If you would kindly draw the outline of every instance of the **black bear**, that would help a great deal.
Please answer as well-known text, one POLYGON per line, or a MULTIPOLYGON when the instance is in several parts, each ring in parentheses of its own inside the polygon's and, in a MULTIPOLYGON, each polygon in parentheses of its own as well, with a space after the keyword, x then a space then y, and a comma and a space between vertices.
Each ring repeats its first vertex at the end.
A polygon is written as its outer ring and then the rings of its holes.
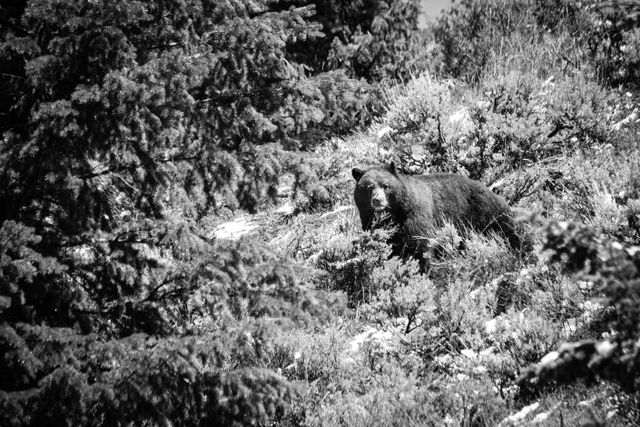
POLYGON ((376 167, 366 170, 354 168, 352 174, 356 181, 354 196, 364 230, 368 230, 375 226, 376 213, 386 212, 393 223, 399 227, 397 235, 392 240, 395 254, 406 253, 407 249, 414 252, 420 247, 419 242, 421 238, 428 237, 433 230, 443 224, 443 220, 447 220, 459 229, 463 230, 468 227, 481 232, 494 231, 505 237, 513 249, 522 250, 522 242, 515 229, 512 213, 505 200, 494 193, 482 183, 463 176, 452 174, 409 175, 397 172, 393 163, 388 167, 376 167))

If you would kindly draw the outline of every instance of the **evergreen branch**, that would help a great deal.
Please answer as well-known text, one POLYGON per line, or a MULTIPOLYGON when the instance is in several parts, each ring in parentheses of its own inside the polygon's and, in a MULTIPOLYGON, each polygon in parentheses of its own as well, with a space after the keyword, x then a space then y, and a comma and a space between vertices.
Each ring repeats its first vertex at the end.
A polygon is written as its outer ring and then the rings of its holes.
MULTIPOLYGON (((157 301, 161 300, 165 297, 163 296, 156 298, 154 298, 160 288, 172 282, 183 279, 187 279, 189 276, 183 274, 181 275, 169 277, 164 280, 157 286, 150 290, 149 294, 146 298, 141 301, 146 302, 154 300, 157 301)), ((170 293, 176 290, 168 292, 170 293)), ((168 294, 163 294, 166 295, 168 294)))
POLYGON ((180 295, 186 292, 188 290, 185 288, 177 288, 160 295, 154 300, 157 301, 161 301, 166 299, 170 297, 180 295))
POLYGON ((249 19, 253 19, 264 16, 268 14, 272 14, 274 12, 268 9, 265 9, 258 12, 252 13, 247 13, 247 15, 249 19))
POLYGON ((243 98, 249 98, 258 95, 265 95, 272 94, 275 90, 270 86, 287 80, 285 79, 274 79, 266 80, 266 87, 258 88, 253 90, 239 91, 222 95, 223 94, 201 99, 196 99, 196 103, 201 104, 205 103, 214 104, 217 106, 224 106, 232 104, 243 98))
MULTIPOLYGON (((75 177, 82 179, 90 179, 101 176, 112 174, 116 174, 123 171, 134 171, 139 168, 144 166, 138 164, 133 165, 128 165, 120 166, 116 168, 111 168, 100 171, 101 172, 86 173, 82 175, 75 175, 75 177)), ((201 157, 201 152, 188 156, 186 155, 178 155, 165 158, 161 158, 151 159, 152 163, 156 164, 160 164, 172 162, 177 161, 187 161, 196 160, 201 157)))
POLYGON ((22 76, 20 76, 13 74, 2 72, 1 71, 0 75, 6 77, 18 79, 22 80, 26 79, 22 76))

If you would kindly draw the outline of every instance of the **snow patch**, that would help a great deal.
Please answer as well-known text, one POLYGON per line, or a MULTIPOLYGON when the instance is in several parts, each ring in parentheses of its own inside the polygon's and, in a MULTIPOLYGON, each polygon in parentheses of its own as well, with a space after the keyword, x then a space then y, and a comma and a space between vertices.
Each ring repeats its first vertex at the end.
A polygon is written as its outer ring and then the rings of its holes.
POLYGON ((397 345, 392 332, 379 330, 371 327, 364 332, 355 336, 350 343, 347 351, 351 353, 357 353, 365 343, 372 343, 377 345, 381 351, 388 352, 396 349, 397 345))
POLYGON ((470 349, 463 349, 462 351, 461 349, 461 354, 466 357, 470 359, 474 359, 477 357, 477 353, 474 351, 470 349))
POLYGON ((377 136, 380 140, 381 139, 385 136, 394 132, 394 129, 389 126, 385 126, 383 127, 377 131, 377 136))
POLYGON ((320 216, 320 220, 330 217, 345 211, 353 210, 356 209, 352 206, 341 206, 330 212, 327 212, 320 216))
POLYGON ((524 407, 518 412, 507 417, 500 422, 499 426, 506 426, 510 425, 519 424, 529 415, 537 410, 541 403, 537 402, 530 405, 524 407))
POLYGON ((380 356, 396 353, 399 349, 401 343, 401 339, 391 331, 380 330, 369 326, 365 332, 356 335, 351 341, 347 343, 347 347, 344 353, 343 361, 350 364, 355 363, 358 355, 364 347, 369 346, 373 354, 380 356))
POLYGON ((292 202, 288 202, 280 206, 275 212, 283 216, 288 216, 293 214, 295 210, 295 206, 292 202))
POLYGON ((466 108, 462 108, 449 116, 448 120, 451 125, 456 128, 462 133, 467 134, 472 132, 475 126, 472 118, 468 109, 466 108))
POLYGON ((232 221, 221 224, 213 231, 213 238, 235 241, 246 235, 257 228, 258 226, 246 217, 239 217, 232 221))

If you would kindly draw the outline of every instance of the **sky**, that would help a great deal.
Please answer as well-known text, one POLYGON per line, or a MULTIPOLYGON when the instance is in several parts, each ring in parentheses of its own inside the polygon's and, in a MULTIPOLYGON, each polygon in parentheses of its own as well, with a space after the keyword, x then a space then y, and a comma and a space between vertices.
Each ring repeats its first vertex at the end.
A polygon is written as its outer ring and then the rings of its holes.
POLYGON ((421 2, 425 17, 421 20, 421 24, 424 24, 428 18, 429 20, 433 19, 439 15, 443 8, 448 8, 451 4, 451 0, 421 0, 421 2))

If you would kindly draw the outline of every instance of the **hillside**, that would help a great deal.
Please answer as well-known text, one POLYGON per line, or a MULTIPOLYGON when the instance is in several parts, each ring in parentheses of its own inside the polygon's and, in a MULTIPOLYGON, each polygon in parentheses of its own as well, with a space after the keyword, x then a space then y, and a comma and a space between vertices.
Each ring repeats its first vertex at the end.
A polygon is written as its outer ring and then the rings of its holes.
POLYGON ((553 425, 639 425, 640 416, 640 1, 460 0, 425 29, 418 29, 419 1, 222 1, 119 2, 15 1, 0 7, 1 130, 0 227, 0 425, 335 425, 356 426, 419 425, 484 426, 553 425), (480 181, 507 200, 533 249, 517 253, 499 235, 460 231, 448 223, 427 239, 420 259, 391 257, 390 228, 363 232, 353 198, 352 168, 392 163, 405 174, 457 173, 480 181))

